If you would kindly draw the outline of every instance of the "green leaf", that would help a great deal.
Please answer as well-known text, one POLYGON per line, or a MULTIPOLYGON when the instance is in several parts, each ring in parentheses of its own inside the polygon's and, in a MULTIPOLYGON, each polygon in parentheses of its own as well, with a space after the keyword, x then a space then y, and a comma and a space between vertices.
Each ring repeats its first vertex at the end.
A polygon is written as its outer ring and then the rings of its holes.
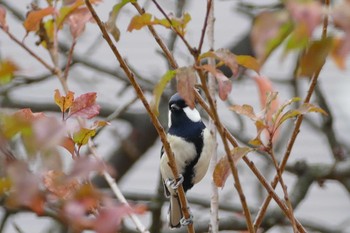
POLYGON ((153 97, 151 103, 151 108, 153 113, 157 116, 159 115, 159 105, 161 96, 167 84, 174 78, 176 74, 176 70, 170 70, 165 73, 155 87, 153 91, 153 97))
POLYGON ((299 107, 299 110, 301 113, 302 114, 314 112, 320 113, 326 116, 328 115, 326 111, 325 111, 321 108, 317 106, 310 103, 304 103, 303 105, 299 107))
POLYGON ((251 69, 258 73, 260 72, 260 65, 258 61, 254 57, 247 55, 237 55, 236 58, 236 62, 240 65, 246 68, 251 69))
POLYGON ((302 99, 299 97, 293 97, 293 98, 287 101, 279 107, 279 108, 275 114, 274 114, 272 118, 272 122, 274 122, 278 119, 280 115, 284 110, 287 106, 291 105, 292 103, 300 101, 302 99))
POLYGON ((295 27, 287 41, 284 53, 286 53, 292 50, 297 49, 302 49, 306 47, 309 41, 309 32, 306 24, 300 23, 295 27))
POLYGON ((325 62, 326 59, 331 50, 333 43, 333 39, 328 37, 324 39, 315 41, 312 42, 300 59, 300 64, 299 66, 298 75, 310 77, 311 76, 318 70, 322 67, 325 62))
POLYGON ((96 135, 96 130, 94 129, 81 128, 79 131, 73 134, 73 141, 77 144, 81 146, 87 144, 90 138, 96 135))
POLYGON ((287 120, 298 116, 301 115, 303 115, 307 113, 316 112, 320 113, 324 115, 328 115, 324 110, 310 103, 305 103, 298 108, 299 109, 291 110, 287 111, 285 114, 283 114, 281 118, 276 125, 276 129, 287 120))
POLYGON ((116 21, 120 11, 125 5, 129 3, 134 3, 138 1, 134 0, 121 0, 120 2, 114 5, 112 10, 109 15, 109 18, 106 24, 106 26, 108 30, 112 35, 116 41, 119 41, 120 33, 119 29, 118 29, 116 21))
POLYGON ((266 51, 264 55, 263 59, 266 59, 290 34, 292 31, 293 27, 293 23, 290 21, 287 22, 281 26, 277 35, 266 43, 266 51))
POLYGON ((170 23, 168 19, 162 19, 154 18, 152 21, 152 15, 148 13, 145 13, 141 15, 137 15, 133 17, 129 25, 127 30, 131 32, 133 29, 138 30, 145 26, 154 25, 160 25, 164 27, 169 28, 173 27, 180 35, 184 36, 184 35, 186 31, 186 27, 189 21, 191 20, 191 16, 187 13, 186 12, 182 18, 178 18, 174 17, 170 18, 170 23))

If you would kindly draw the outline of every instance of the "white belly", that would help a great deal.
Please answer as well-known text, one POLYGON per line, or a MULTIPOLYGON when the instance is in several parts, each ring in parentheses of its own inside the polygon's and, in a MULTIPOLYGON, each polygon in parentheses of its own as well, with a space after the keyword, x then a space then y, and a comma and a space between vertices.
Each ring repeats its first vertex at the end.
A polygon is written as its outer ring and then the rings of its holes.
MULTIPOLYGON (((189 163, 195 158, 197 153, 194 145, 185 141, 179 137, 171 135, 167 137, 174 155, 177 168, 179 173, 183 173, 187 163, 189 163)), ((208 129, 205 129, 203 134, 204 140, 204 145, 201 156, 194 168, 196 176, 192 179, 194 184, 199 182, 203 178, 207 171, 212 154, 216 143, 212 135, 208 129)), ((169 160, 167 155, 163 154, 160 161, 160 168, 161 174, 164 180, 167 179, 174 179, 173 174, 168 164, 169 160)))

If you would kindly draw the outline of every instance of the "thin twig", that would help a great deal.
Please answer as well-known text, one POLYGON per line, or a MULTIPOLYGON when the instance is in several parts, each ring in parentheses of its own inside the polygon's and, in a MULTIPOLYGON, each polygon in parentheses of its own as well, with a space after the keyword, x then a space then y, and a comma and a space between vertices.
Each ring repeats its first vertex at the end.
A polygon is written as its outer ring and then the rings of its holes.
POLYGON ((172 22, 168 15, 165 12, 158 2, 156 0, 152 0, 152 1, 156 6, 157 8, 163 15, 167 20, 171 26, 171 29, 179 36, 186 46, 188 50, 193 56, 197 56, 198 55, 198 51, 195 49, 191 47, 191 46, 181 33, 174 27, 172 22))
MULTIPOLYGON (((198 48, 198 54, 200 54, 202 49, 203 44, 206 31, 208 24, 208 20, 210 16, 208 15, 213 14, 213 10, 212 5, 215 3, 211 0, 207 0, 207 9, 205 18, 204 23, 202 29, 202 31, 198 48)), ((215 21, 215 19, 213 17, 211 20, 215 21)))
MULTIPOLYGON (((149 25, 148 28, 156 41, 163 51, 172 68, 174 69, 178 68, 178 65, 172 54, 167 47, 163 41, 157 33, 152 25, 149 25)), ((136 8, 140 15, 144 14, 145 12, 136 1, 134 4, 133 2, 134 7, 136 8)))
MULTIPOLYGON (((290 155, 301 126, 301 124, 303 120, 303 115, 299 115, 297 118, 293 132, 291 137, 288 143, 286 150, 279 167, 280 172, 283 173, 284 170, 290 155)), ((255 220, 254 225, 255 229, 258 229, 262 221, 271 200, 271 196, 269 194, 265 199, 257 216, 255 220)), ((309 88, 308 89, 307 94, 304 100, 304 103, 309 103, 310 100, 313 92, 317 83, 318 78, 321 71, 323 67, 323 64, 314 74, 311 79, 309 88)), ((323 25, 322 38, 326 38, 327 36, 328 20, 328 15, 325 15, 324 18, 323 25)), ((278 174, 276 174, 271 184, 273 190, 276 186, 278 182, 278 174)), ((325 4, 329 7, 329 0, 325 0, 325 4)))
MULTIPOLYGON (((287 186, 286 186, 280 170, 279 167, 278 163, 273 150, 272 141, 273 136, 271 136, 270 145, 268 146, 269 150, 268 152, 270 155, 272 159, 274 167, 275 167, 279 180, 280 183, 284 194, 284 198, 289 209, 289 212, 291 216, 294 216, 293 209, 291 202, 288 195, 287 186)), ((292 217, 291 221, 294 233, 298 233, 295 221, 294 217, 293 219, 292 217)))
POLYGON ((52 73, 52 74, 57 75, 58 71, 56 68, 50 65, 42 59, 36 54, 27 46, 15 37, 12 33, 7 30, 3 30, 14 42, 25 50, 34 58, 46 68, 52 73))
MULTIPOLYGON (((179 174, 176 165, 173 153, 167 140, 166 134, 164 129, 157 118, 152 111, 150 106, 134 76, 134 75, 129 68, 111 39, 104 25, 96 13, 89 0, 84 0, 87 6, 98 25, 102 33, 104 38, 110 47, 115 56, 120 64, 121 67, 129 79, 134 88, 137 95, 142 102, 150 117, 152 122, 160 137, 164 147, 164 149, 168 157, 170 167, 175 179, 179 178, 179 174)), ((187 206, 186 196, 182 185, 178 189, 178 193, 181 204, 182 210, 185 218, 189 218, 190 216, 187 206)), ((193 224, 188 224, 188 232, 194 232, 193 224)))
POLYGON ((64 69, 63 79, 67 81, 68 76, 72 60, 73 56, 73 52, 76 44, 76 39, 74 39, 69 51, 65 70, 64 69))
MULTIPOLYGON (((209 232, 214 233, 219 233, 219 199, 218 188, 215 183, 213 179, 211 179, 211 187, 210 210, 210 219, 209 232)), ((209 44, 211 50, 214 50, 214 25, 215 21, 214 10, 214 1, 208 0, 207 5, 207 12, 205 21, 204 25, 202 29, 202 33, 201 40, 198 51, 200 53, 205 33, 207 27, 208 31, 207 35, 209 44)), ((215 95, 216 91, 216 82, 213 75, 209 74, 208 86, 210 94, 215 102, 216 103, 215 95)), ((216 145, 211 159, 209 173, 213 174, 218 160, 217 145, 216 145)), ((212 132, 215 139, 217 135, 217 130, 214 122, 212 118, 210 118, 208 127, 212 132)), ((215 58, 208 58, 208 64, 215 66, 215 58)))

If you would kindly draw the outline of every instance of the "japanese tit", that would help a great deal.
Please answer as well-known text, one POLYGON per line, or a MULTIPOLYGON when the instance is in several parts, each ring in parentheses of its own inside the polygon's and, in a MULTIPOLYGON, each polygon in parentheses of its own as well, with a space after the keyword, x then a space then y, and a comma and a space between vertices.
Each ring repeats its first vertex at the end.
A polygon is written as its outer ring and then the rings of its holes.
MULTIPOLYGON (((203 178, 207 171, 212 154, 216 144, 216 142, 210 130, 206 128, 197 109, 191 109, 180 95, 177 93, 171 97, 169 102, 168 129, 167 139, 173 152, 177 168, 180 174, 183 178, 181 181, 185 192, 190 189, 203 178)), ((170 228, 177 228, 185 224, 181 223, 183 217, 179 198, 177 192, 177 186, 174 187, 175 182, 173 174, 168 164, 168 158, 162 148, 160 163, 160 170, 163 180, 165 193, 166 197, 170 198, 170 203, 168 217, 170 228)))

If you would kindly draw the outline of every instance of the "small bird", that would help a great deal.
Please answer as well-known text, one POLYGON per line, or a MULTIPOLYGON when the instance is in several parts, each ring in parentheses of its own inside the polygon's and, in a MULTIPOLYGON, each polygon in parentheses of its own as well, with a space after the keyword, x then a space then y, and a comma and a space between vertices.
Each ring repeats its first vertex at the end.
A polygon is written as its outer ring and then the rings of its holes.
POLYGON ((177 228, 182 225, 186 225, 186 220, 183 218, 180 201, 177 192, 177 187, 182 183, 185 192, 190 189, 204 177, 207 171, 212 154, 216 144, 213 134, 206 127, 202 121, 199 113, 196 108, 191 109, 180 95, 177 93, 170 98, 169 104, 168 127, 167 139, 173 152, 177 168, 181 178, 180 180, 175 180, 168 163, 168 157, 162 149, 160 163, 160 169, 163 181, 165 193, 166 197, 170 198, 170 203, 168 217, 170 228, 177 228))

